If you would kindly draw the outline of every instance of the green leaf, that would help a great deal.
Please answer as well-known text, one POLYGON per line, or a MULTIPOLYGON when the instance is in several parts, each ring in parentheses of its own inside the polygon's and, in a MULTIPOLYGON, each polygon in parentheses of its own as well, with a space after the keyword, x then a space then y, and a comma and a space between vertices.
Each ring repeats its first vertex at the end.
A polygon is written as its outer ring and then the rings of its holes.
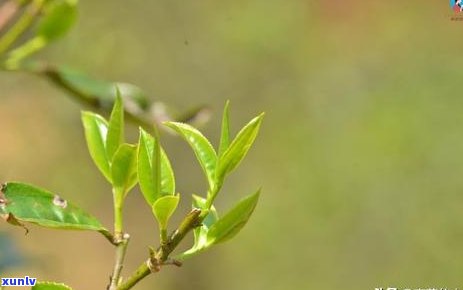
POLYGON ((223 115, 221 133, 220 143, 218 152, 219 160, 221 156, 222 156, 229 146, 230 141, 229 122, 229 101, 227 101, 224 108, 223 115))
MULTIPOLYGON (((219 219, 217 211, 214 206, 211 206, 206 217, 204 219, 202 223, 202 225, 206 227, 207 228, 209 228, 219 219)), ((202 210, 206 210, 207 202, 208 201, 204 198, 193 194, 192 196, 193 202, 193 206, 194 208, 198 208, 202 210)))
POLYGON ((263 113, 257 117, 253 119, 244 127, 242 129, 235 138, 223 155, 219 160, 217 170, 217 179, 219 182, 223 180, 225 176, 236 168, 246 155, 253 143, 258 133, 264 115, 263 113))
POLYGON ((255 208, 257 204, 260 193, 260 190, 255 193, 249 196, 242 200, 231 210, 225 215, 212 225, 208 232, 207 241, 208 245, 221 243, 226 241, 234 237, 245 225, 249 219, 255 208))
POLYGON ((208 140, 196 129, 190 125, 176 122, 165 122, 164 124, 173 129, 177 132, 188 142, 190 146, 193 150, 207 178, 210 188, 214 188, 215 182, 214 178, 215 176, 215 170, 217 161, 217 157, 216 153, 214 149, 208 140))
POLYGON ((154 215, 158 221, 161 229, 162 230, 166 229, 167 227, 168 222, 170 218, 175 211, 178 205, 180 197, 177 195, 173 196, 169 195, 170 196, 165 196, 160 198, 153 203, 152 210, 154 215))
POLYGON ((140 136, 138 148, 138 174, 140 187, 145 198, 149 205, 151 205, 159 198, 164 195, 175 195, 175 180, 173 171, 169 160, 163 149, 159 146, 159 142, 148 133, 141 128, 140 129, 140 136), (159 153, 160 151, 160 164, 157 162, 159 153))
POLYGON ((44 15, 41 19, 38 24, 38 28, 37 32, 39 36, 43 37, 49 41, 54 40, 61 37, 65 35, 75 22, 77 18, 77 1, 68 0, 66 1, 50 1, 46 7, 44 15))
POLYGON ((124 110, 122 101, 121 96, 118 89, 116 95, 116 100, 114 104, 112 112, 110 117, 108 130, 106 144, 107 156, 111 161, 115 153, 119 147, 124 141, 124 110))
POLYGON ((136 185, 137 179, 137 167, 136 156, 137 148, 135 145, 127 144, 122 144, 116 152, 113 159, 111 167, 113 185, 116 189, 116 191, 121 193, 124 197, 131 188, 136 185))
MULTIPOLYGON (((192 252, 200 251, 207 246, 207 235, 210 228, 219 218, 218 214, 214 206, 210 206, 212 207, 208 210, 208 213, 204 219, 200 227, 194 229, 194 244, 192 248, 192 252)), ((197 195, 193 195, 193 207, 201 209, 205 209, 207 205, 207 200, 197 195)))
POLYGON ((44 227, 65 229, 88 230, 103 232, 108 232, 96 218, 81 209, 70 202, 61 198, 60 196, 34 186, 22 183, 10 182, 3 185, 0 194, 0 216, 9 222, 13 222, 17 225, 22 225, 22 222, 27 222, 39 225, 44 227))
POLYGON ((31 290, 73 290, 70 287, 65 285, 65 284, 53 282, 37 282, 36 285, 31 288, 31 290))
POLYGON ((82 120, 83 124, 88 148, 91 156, 94 162, 99 169, 109 182, 112 182, 111 174, 110 169, 110 163, 107 155, 106 144, 106 140, 108 129, 108 124, 106 120, 102 117, 98 115, 91 112, 82 112, 82 120))
POLYGON ((30 69, 42 74, 55 85, 65 90, 73 96, 76 96, 80 100, 91 105, 99 107, 106 110, 110 109, 115 101, 116 87, 118 88, 125 104, 124 109, 129 112, 135 115, 139 115, 147 111, 149 107, 149 101, 145 93, 139 88, 131 84, 126 83, 112 82, 97 79, 79 71, 63 66, 56 66, 48 67, 44 72, 40 63, 36 64, 32 63, 30 69))

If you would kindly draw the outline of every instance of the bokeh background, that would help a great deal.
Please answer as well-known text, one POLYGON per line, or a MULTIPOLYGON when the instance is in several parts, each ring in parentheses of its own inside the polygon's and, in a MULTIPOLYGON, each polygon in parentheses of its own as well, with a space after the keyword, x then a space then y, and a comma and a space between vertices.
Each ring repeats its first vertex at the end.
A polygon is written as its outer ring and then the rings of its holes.
MULTIPOLYGON (((238 199, 262 186, 263 194, 255 214, 246 228, 234 240, 190 260, 180 269, 169 268, 142 281, 137 289, 219 289, 228 290, 345 289, 354 290, 378 287, 449 288, 463 287, 463 102, 460 81, 463 59, 461 55, 463 22, 449 20, 453 13, 447 1, 320 1, 284 0, 212 1, 80 0, 80 20, 69 35, 40 53, 37 58, 68 65, 103 79, 131 82, 141 87, 155 100, 160 100, 181 111, 204 103, 212 108, 213 117, 201 130, 214 141, 218 140, 222 107, 227 99, 231 100, 232 126, 235 132, 261 110, 267 113, 259 138, 243 164, 229 179, 217 202, 222 213, 238 199)), ((0 179, 27 181, 60 193, 93 213, 110 227, 112 223, 110 188, 93 165, 85 146, 79 113, 82 107, 48 82, 30 75, 0 72, 0 179)), ((29 276, 65 282, 77 289, 104 289, 113 263, 113 248, 99 235, 86 232, 62 232, 32 227, 28 236, 20 229, 0 223, 0 231, 10 237, 24 259, 21 266, 0 270, 2 276, 29 276)), ((134 190, 127 200, 127 230, 132 236, 125 271, 131 272, 147 255, 147 246, 157 244, 154 220, 140 193, 134 190)), ((204 193, 206 182, 192 152, 180 138, 164 134, 163 143, 173 162, 184 213, 189 207, 191 193, 204 193)), ((135 126, 127 126, 133 142, 135 126)))

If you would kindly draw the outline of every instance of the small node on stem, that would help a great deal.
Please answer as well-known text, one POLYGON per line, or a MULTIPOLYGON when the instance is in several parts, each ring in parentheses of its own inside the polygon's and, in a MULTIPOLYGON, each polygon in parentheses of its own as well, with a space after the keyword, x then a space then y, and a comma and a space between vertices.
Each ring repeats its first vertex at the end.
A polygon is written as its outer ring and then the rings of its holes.
POLYGON ((158 262, 156 258, 151 258, 147 260, 146 263, 147 266, 151 272, 151 273, 155 273, 160 271, 161 269, 161 267, 158 262), (155 261, 154 263, 152 262, 155 261))
POLYGON ((168 259, 162 264, 165 265, 173 265, 179 267, 180 267, 184 264, 180 261, 175 259, 168 259))

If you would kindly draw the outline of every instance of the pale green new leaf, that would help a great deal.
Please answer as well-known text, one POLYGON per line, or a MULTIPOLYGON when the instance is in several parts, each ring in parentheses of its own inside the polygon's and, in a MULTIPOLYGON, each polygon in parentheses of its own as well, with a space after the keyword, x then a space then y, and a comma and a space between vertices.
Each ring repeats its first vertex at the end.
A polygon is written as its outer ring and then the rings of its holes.
POLYGON ((164 124, 173 129, 177 132, 187 141, 194 152, 207 178, 210 188, 214 187, 215 179, 214 180, 217 160, 217 156, 215 150, 207 139, 203 134, 193 127, 187 124, 175 122, 165 122, 164 124))
POLYGON ((167 227, 168 222, 170 218, 175 211, 178 205, 180 197, 179 195, 171 196, 173 195, 167 195, 169 196, 164 196, 156 200, 153 205, 152 208, 153 213, 159 223, 161 230, 166 229, 167 227))
POLYGON ((119 147, 124 141, 124 110, 121 96, 119 90, 117 90, 116 99, 112 111, 109 122, 106 144, 107 157, 111 160, 119 147))
POLYGON ((113 184, 117 191, 124 195, 136 184, 137 180, 137 167, 136 156, 137 148, 135 145, 127 144, 122 144, 116 152, 113 159, 111 169, 113 184))
POLYGON ((51 282, 37 282, 36 285, 31 288, 31 290, 72 290, 72 288, 66 285, 61 283, 51 282))
POLYGON ((242 128, 223 155, 219 159, 217 170, 217 179, 220 183, 224 178, 225 176, 236 168, 246 155, 253 143, 258 134, 259 130, 264 114, 263 113, 250 121, 247 125, 242 128))
POLYGON ((164 150, 160 147, 159 142, 148 133, 140 128, 140 136, 138 148, 138 174, 141 191, 149 205, 151 205, 159 198, 164 195, 175 195, 175 177, 169 160, 164 150), (157 161, 157 156, 160 151, 160 165, 157 161))
POLYGON ((245 225, 249 219, 255 208, 257 204, 260 193, 260 190, 255 193, 249 196, 242 200, 231 210, 221 218, 212 225, 208 232, 207 237, 207 244, 209 245, 221 243, 226 241, 234 237, 245 225))
MULTIPOLYGON (((219 219, 217 211, 214 206, 211 206, 210 210, 209 208, 208 214, 204 219, 202 223, 202 226, 209 228, 219 219)), ((204 198, 200 196, 193 194, 192 197, 193 202, 193 206, 194 208, 198 208, 202 210, 206 210, 207 203, 207 199, 204 198)))
POLYGON ((88 148, 91 156, 94 162, 98 168, 110 183, 112 179, 111 177, 110 162, 106 150, 106 140, 108 129, 108 124, 106 120, 100 116, 91 112, 82 112, 82 120, 83 124, 88 148))
POLYGON ((22 222, 26 222, 36 224, 44 227, 53 228, 81 230, 89 230, 103 232, 108 232, 97 219, 83 210, 58 195, 37 187, 28 184, 13 182, 3 184, 0 194, 0 216, 10 223, 16 225, 22 225, 22 222))
MULTIPOLYGON (((201 226, 194 229, 194 243, 192 247, 175 258, 180 260, 184 260, 193 256, 205 250, 208 246, 207 235, 210 227, 219 219, 218 214, 214 206, 211 207, 203 221, 201 226)), ((193 208, 205 209, 207 205, 207 201, 206 199, 196 195, 193 195, 193 208)))
POLYGON ((219 148, 218 152, 219 160, 221 157, 228 148, 230 143, 230 138, 229 117, 229 101, 227 101, 224 108, 222 122, 221 135, 219 148))

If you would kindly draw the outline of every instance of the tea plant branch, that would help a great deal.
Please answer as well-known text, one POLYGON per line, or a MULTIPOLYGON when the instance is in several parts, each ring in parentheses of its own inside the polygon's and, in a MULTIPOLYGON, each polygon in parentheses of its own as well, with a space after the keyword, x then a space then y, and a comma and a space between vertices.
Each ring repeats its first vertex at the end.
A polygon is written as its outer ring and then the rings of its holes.
POLYGON ((81 115, 86 140, 90 155, 98 169, 112 186, 114 209, 114 229, 112 234, 92 215, 56 194, 34 186, 22 183, 9 182, 0 186, 0 217, 10 224, 24 227, 24 222, 34 223, 45 227, 82 230, 89 230, 102 233, 115 247, 115 260, 107 290, 127 290, 132 288, 140 281, 152 273, 157 273, 166 265, 181 266, 184 259, 204 251, 212 246, 230 240, 244 227, 256 207, 260 194, 260 190, 242 199, 226 213, 220 217, 213 202, 222 186, 225 176, 235 169, 247 153, 257 135, 263 114, 254 118, 240 130, 234 139, 230 142, 228 126, 228 102, 225 108, 219 154, 200 131, 188 124, 176 122, 166 122, 165 124, 179 133, 191 146, 205 173, 209 186, 206 197, 192 195, 192 209, 182 220, 176 229, 167 235, 169 220, 179 205, 180 195, 175 188, 175 177, 169 160, 160 143, 159 135, 155 132, 154 137, 140 127, 139 143, 135 144, 125 143, 124 132, 124 107, 120 91, 117 92, 109 120, 93 112, 83 111, 81 115), (124 281, 121 277, 130 236, 124 232, 123 221, 123 209, 126 196, 137 184, 151 209, 160 229, 160 244, 157 249, 151 248, 147 259, 124 281), (194 231, 194 242, 191 248, 177 256, 170 256, 190 231, 194 231))
POLYGON ((108 290, 116 290, 118 284, 120 280, 120 275, 123 268, 123 265, 127 248, 130 237, 128 234, 124 234, 118 244, 116 250, 116 262, 114 266, 113 272, 110 279, 110 284, 108 288, 108 290))
POLYGON ((44 4, 45 0, 34 0, 18 20, 0 39, 0 54, 4 53, 16 40, 19 37, 26 31, 33 22, 35 17, 41 10, 44 4))
MULTIPOLYGON (((70 96, 74 98, 79 103, 97 110, 102 110, 104 109, 102 104, 98 97, 84 93, 77 88, 71 85, 64 80, 62 76, 51 64, 42 63, 41 64, 32 68, 30 72, 34 73, 40 76, 44 76, 54 84, 68 92, 70 96)), ((145 128, 149 128, 153 125, 151 122, 140 116, 130 112, 126 110, 125 114, 128 119, 137 125, 141 126, 145 128)))
POLYGON ((162 265, 172 265, 181 266, 181 262, 174 260, 170 260, 169 256, 189 232, 195 228, 201 225, 202 220, 201 215, 201 209, 193 209, 183 220, 180 225, 171 235, 166 243, 161 245, 153 255, 139 266, 135 272, 121 285, 116 290, 126 290, 130 289, 147 276, 153 273, 159 272, 162 265))

